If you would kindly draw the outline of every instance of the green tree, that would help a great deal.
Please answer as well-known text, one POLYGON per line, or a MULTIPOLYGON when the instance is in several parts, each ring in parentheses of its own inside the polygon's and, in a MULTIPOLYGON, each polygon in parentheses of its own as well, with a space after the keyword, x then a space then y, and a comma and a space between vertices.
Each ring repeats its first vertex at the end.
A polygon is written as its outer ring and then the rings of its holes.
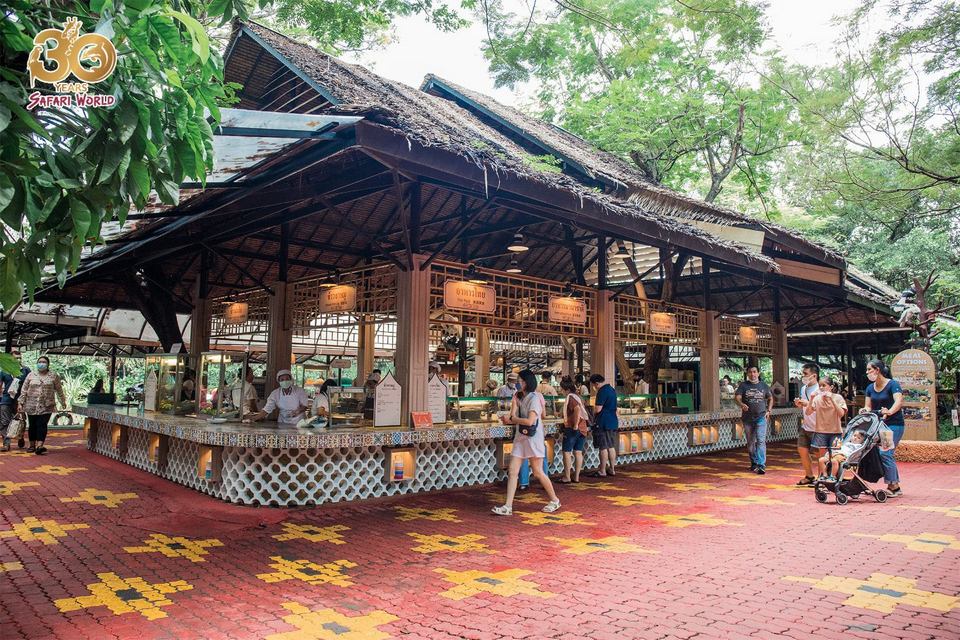
POLYGON ((654 0, 591 1, 577 4, 558 2, 559 8, 535 9, 528 15, 509 14, 498 4, 485 4, 490 36, 484 48, 498 86, 532 80, 538 82, 541 114, 609 151, 627 158, 651 181, 698 192, 709 203, 717 199, 728 182, 739 182, 739 191, 751 198, 764 197, 778 151, 799 135, 793 126, 791 103, 774 84, 758 78, 753 68, 784 65, 763 52, 768 40, 762 5, 742 0, 699 0, 665 3, 654 0))

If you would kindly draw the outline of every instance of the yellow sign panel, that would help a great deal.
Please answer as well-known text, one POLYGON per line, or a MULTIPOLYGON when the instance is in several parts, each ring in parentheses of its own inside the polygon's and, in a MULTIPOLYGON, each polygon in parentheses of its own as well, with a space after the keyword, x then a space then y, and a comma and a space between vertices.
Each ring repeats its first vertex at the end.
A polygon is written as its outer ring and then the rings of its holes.
POLYGON ((444 307, 451 310, 464 311, 476 313, 493 314, 496 307, 496 292, 494 287, 465 281, 447 280, 444 284, 444 307))
POLYGON ((650 330, 654 333, 669 335, 676 335, 677 328, 676 315, 665 312, 654 312, 650 314, 650 330))
POLYGON ((745 326, 741 326, 739 329, 739 335, 740 343, 746 345, 756 345, 758 341, 757 332, 755 327, 745 326))
POLYGON ((335 313, 352 311, 356 308, 357 295, 357 291, 355 287, 351 285, 339 285, 323 290, 320 295, 319 304, 319 310, 323 313, 335 313))
POLYGON ((548 316, 550 321, 558 323, 585 325, 587 321, 587 307, 585 302, 579 299, 566 296, 561 297, 550 297, 548 307, 548 316))
POLYGON ((896 354, 891 364, 891 376, 901 385, 903 392, 903 412, 905 427, 905 438, 916 440, 936 440, 937 434, 936 403, 936 366, 930 355, 920 349, 909 349, 896 354))

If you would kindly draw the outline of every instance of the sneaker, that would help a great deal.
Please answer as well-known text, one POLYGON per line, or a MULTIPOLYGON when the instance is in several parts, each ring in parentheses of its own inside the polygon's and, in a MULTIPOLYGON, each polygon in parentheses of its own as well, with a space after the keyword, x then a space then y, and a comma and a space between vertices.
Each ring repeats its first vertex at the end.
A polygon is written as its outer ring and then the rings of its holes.
POLYGON ((9 452, 11 449, 10 441, 8 440, 4 440, 3 445, 2 451, 7 452, 9 452))
POLYGON ((900 497, 904 494, 899 486, 897 489, 891 489, 887 488, 886 493, 888 498, 895 498, 900 497))
POLYGON ((755 471, 756 475, 765 475, 765 469, 762 465, 758 465, 755 471))
POLYGON ((758 465, 756 463, 752 462, 751 463, 749 469, 750 472, 755 472, 757 468, 758 465))
POLYGON ((43 446, 41 446, 36 448, 35 453, 37 455, 43 455, 47 453, 47 448, 43 446))
POLYGON ((529 487, 529 485, 520 485, 518 488, 518 490, 522 490, 520 491, 527 490, 529 487))
POLYGON ((36 447, 30 446, 32 447, 27 448, 26 451, 28 453, 35 453, 36 451, 36 447))
POLYGON ((505 505, 501 505, 492 508, 491 511, 496 515, 504 516, 508 516, 512 515, 512 507, 505 505))
POLYGON ((25 440, 22 438, 20 438, 17 443, 19 449, 23 449, 25 446, 25 440))
POLYGON ((559 500, 556 501, 552 501, 550 502, 542 508, 542 511, 546 513, 552 513, 558 510, 562 506, 559 500))

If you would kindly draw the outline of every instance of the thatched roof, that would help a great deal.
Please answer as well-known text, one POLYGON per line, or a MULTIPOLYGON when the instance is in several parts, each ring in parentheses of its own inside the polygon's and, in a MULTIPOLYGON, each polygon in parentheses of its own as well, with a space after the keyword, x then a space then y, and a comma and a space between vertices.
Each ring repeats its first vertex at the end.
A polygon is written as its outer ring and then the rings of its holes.
MULTIPOLYGON (((646 197, 631 201, 605 194, 571 176, 542 166, 535 157, 515 142, 452 101, 434 96, 401 83, 384 78, 361 66, 344 62, 254 22, 236 22, 234 38, 245 30, 264 42, 310 78, 312 82, 334 99, 325 113, 363 114, 366 120, 395 130, 411 141, 428 148, 438 148, 455 153, 485 170, 491 190, 497 187, 501 174, 510 174, 574 193, 581 201, 591 201, 610 213, 623 216, 643 225, 651 225, 678 236, 690 236, 708 242, 720 252, 733 251, 748 257, 755 266, 772 271, 778 270, 774 262, 737 243, 718 238, 683 221, 683 217, 694 218, 705 204, 662 187, 649 186, 646 197)), ((607 160, 604 165, 612 167, 626 164, 610 155, 591 148, 591 152, 607 160)), ((624 170, 616 174, 628 177, 624 170)))
POLYGON ((613 187, 615 194, 652 212, 669 215, 682 219, 708 222, 721 225, 750 225, 799 244, 797 248, 813 257, 842 263, 842 258, 831 250, 808 240, 796 232, 776 224, 756 219, 715 203, 708 203, 650 181, 631 163, 618 156, 599 149, 579 136, 542 120, 532 117, 513 107, 502 104, 490 97, 429 73, 421 85, 424 90, 456 94, 503 123, 531 140, 556 157, 573 163, 589 176, 613 187))

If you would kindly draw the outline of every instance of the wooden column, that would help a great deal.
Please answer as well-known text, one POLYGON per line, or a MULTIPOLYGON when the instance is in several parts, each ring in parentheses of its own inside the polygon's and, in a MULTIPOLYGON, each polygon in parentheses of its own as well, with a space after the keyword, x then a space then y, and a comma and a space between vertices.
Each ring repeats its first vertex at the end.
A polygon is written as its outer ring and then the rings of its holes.
POLYGON ((612 292, 604 290, 596 291, 597 301, 597 321, 598 329, 597 338, 592 341, 591 350, 591 374, 602 374, 606 381, 613 385, 615 384, 614 306, 612 298, 612 292))
POLYGON ((717 411, 721 410, 720 389, 720 322, 714 311, 710 310, 699 311, 700 321, 700 327, 703 337, 703 346, 700 351, 700 411, 717 411))
POLYGON ((365 315, 359 320, 358 327, 357 380, 356 384, 363 385, 374 368, 375 358, 375 332, 376 326, 372 321, 371 316, 365 315))
POLYGON ((477 328, 476 331, 474 368, 475 368, 475 380, 474 385, 476 390, 484 389, 484 385, 490 377, 490 361, 489 338, 489 330, 486 328, 477 328))
POLYGON ((413 269, 398 272, 398 302, 396 362, 397 379, 402 388, 401 417, 403 424, 408 424, 410 411, 427 411, 427 383, 429 360, 429 311, 430 269, 422 270, 421 266, 428 256, 417 254, 413 256, 413 269))
MULTIPOLYGON (((789 389, 789 359, 786 327, 782 324, 775 324, 773 332, 773 353, 772 358, 773 380, 768 383, 772 385, 775 382, 779 382, 785 389, 789 389)), ((783 395, 785 402, 789 393, 783 395)))
POLYGON ((267 365, 266 374, 266 393, 268 394, 277 387, 276 376, 277 372, 284 369, 290 369, 292 353, 292 333, 287 306, 287 283, 281 281, 269 284, 274 293, 269 299, 268 320, 267 365))

